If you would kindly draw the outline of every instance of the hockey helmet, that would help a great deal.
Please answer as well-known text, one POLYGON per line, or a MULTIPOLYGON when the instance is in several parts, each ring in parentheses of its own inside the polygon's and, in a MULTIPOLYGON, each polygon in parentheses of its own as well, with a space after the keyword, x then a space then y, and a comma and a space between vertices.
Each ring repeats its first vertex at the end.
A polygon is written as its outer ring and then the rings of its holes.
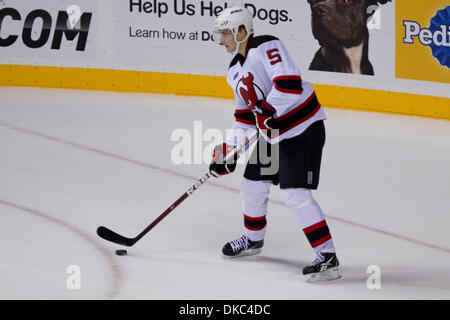
POLYGON ((227 29, 231 31, 234 37, 235 42, 239 44, 246 41, 250 35, 254 33, 253 21, 253 17, 251 13, 244 7, 235 6, 230 8, 225 9, 215 20, 214 25, 213 36, 213 40, 220 44, 220 32, 227 29), (244 26, 247 33, 246 38, 241 41, 237 40, 238 31, 240 26, 244 26))

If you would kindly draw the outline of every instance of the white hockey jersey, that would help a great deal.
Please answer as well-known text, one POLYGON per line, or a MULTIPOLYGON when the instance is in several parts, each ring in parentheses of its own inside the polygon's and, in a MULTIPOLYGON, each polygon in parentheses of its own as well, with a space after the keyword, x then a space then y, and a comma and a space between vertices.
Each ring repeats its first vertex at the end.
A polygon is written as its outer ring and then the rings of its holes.
POLYGON ((277 110, 274 116, 276 126, 273 128, 279 130, 279 136, 277 142, 299 135, 310 125, 319 120, 325 120, 326 116, 324 111, 317 99, 313 87, 310 83, 303 81, 299 71, 282 42, 274 36, 264 36, 250 37, 246 49, 246 57, 238 53, 233 59, 228 70, 227 81, 234 91, 236 105, 235 120, 232 129, 227 136, 226 143, 230 145, 237 145, 245 137, 244 132, 256 126, 255 117, 252 110, 257 101, 265 98, 267 102, 277 110))

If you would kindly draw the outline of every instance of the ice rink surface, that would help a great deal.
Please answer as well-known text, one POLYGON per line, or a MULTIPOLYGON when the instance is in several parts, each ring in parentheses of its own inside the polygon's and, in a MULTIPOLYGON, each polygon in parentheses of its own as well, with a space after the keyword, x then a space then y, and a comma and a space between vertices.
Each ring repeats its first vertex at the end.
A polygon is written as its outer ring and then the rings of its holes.
POLYGON ((124 235, 134 237, 206 172, 207 164, 174 164, 170 155, 177 143, 170 138, 176 129, 186 129, 194 135, 194 123, 201 120, 202 132, 215 128, 224 131, 232 125, 234 106, 231 100, 174 96, 25 88, 0 88, 0 299, 370 299, 450 299, 450 123, 446 121, 395 115, 327 109, 327 135, 319 189, 314 194, 326 215, 342 267, 343 277, 336 281, 313 284, 305 283, 300 270, 314 259, 314 254, 294 215, 283 203, 280 190, 273 186, 269 202, 268 229, 262 253, 257 256, 229 260, 221 258, 221 248, 227 241, 236 239, 243 234, 240 191, 243 166, 230 176, 211 180, 192 195, 122 257, 113 252, 120 247, 96 236, 96 228, 102 224, 124 235), (367 285, 374 267, 381 271, 381 288, 370 290, 367 285))

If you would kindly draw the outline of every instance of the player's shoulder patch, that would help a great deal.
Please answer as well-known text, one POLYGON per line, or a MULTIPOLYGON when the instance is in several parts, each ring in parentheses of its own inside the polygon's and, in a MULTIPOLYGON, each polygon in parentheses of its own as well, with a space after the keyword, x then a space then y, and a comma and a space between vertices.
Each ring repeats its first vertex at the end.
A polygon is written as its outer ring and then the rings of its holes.
POLYGON ((252 41, 249 48, 250 49, 259 47, 262 44, 271 41, 275 40, 279 40, 278 38, 270 35, 263 35, 259 36, 256 36, 252 41))

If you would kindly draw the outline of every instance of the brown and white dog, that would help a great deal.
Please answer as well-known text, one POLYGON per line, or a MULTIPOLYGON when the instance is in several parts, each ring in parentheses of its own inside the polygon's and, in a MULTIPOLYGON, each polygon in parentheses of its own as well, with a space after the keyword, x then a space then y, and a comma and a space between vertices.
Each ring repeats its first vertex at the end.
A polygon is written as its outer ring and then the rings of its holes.
POLYGON ((316 53, 310 66, 309 70, 313 70, 371 75, 374 75, 373 67, 369 60, 368 54, 369 40, 369 34, 367 26, 367 22, 369 18, 374 12, 371 8, 380 4, 384 4, 392 0, 308 0, 312 11, 312 29, 314 37, 318 40, 321 47, 316 53))

